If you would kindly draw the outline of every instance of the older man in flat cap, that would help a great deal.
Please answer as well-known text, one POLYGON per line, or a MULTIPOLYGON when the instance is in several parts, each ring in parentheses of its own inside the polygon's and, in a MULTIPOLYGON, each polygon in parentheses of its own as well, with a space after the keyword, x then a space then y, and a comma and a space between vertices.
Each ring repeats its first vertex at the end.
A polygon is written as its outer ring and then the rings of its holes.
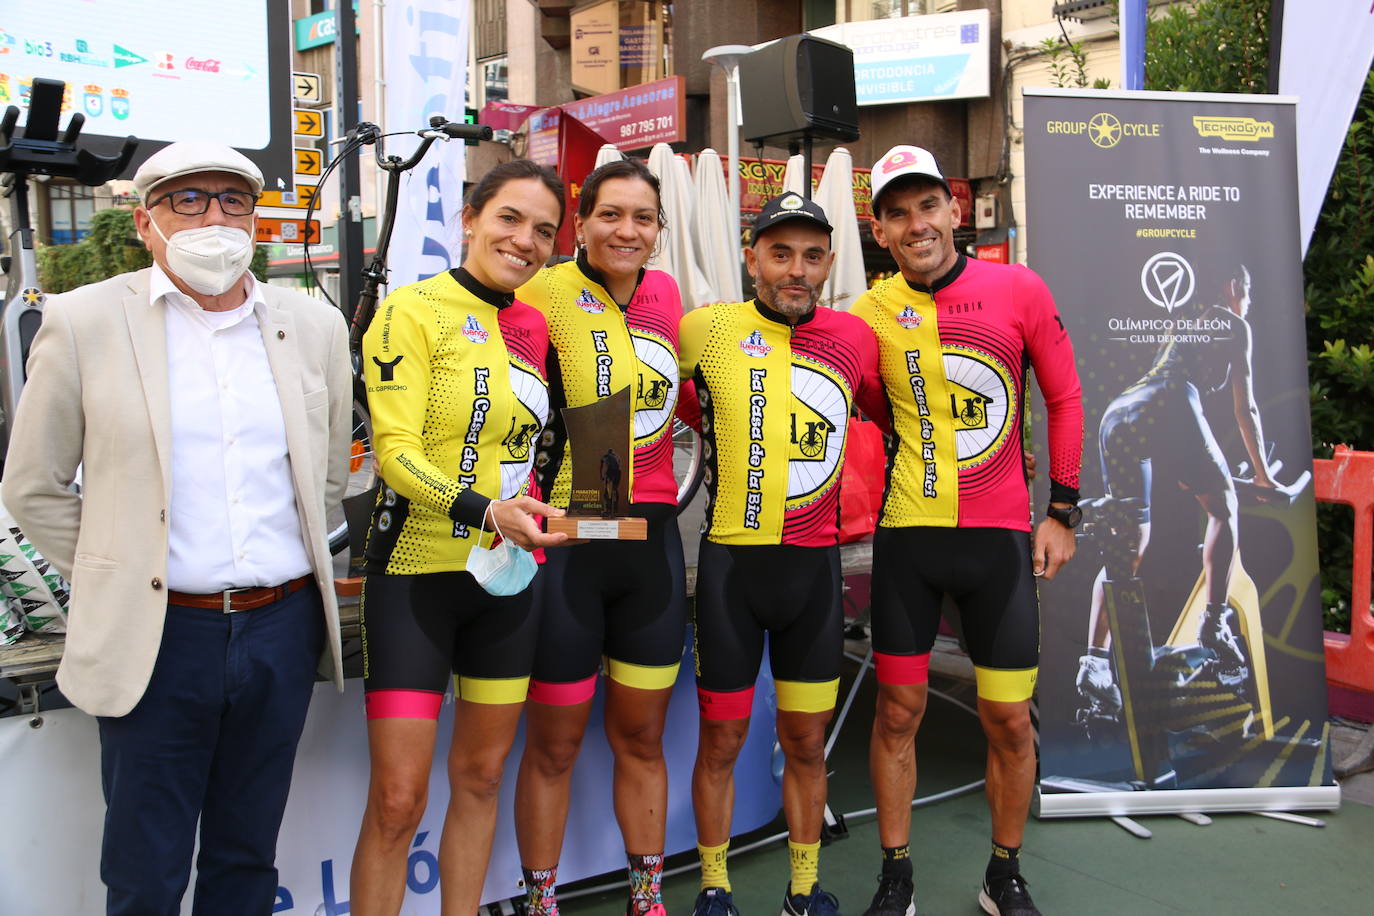
POLYGON ((176 142, 150 157, 137 172, 135 225, 155 265, 50 298, 28 362, 28 381, 15 418, 3 487, 3 500, 35 545, 72 584, 69 630, 57 681, 68 700, 98 718, 106 815, 101 868, 109 914, 176 914, 187 885, 198 821, 200 828, 195 914, 269 914, 276 896, 275 846, 318 661, 326 645, 335 683, 341 687, 340 648, 324 513, 344 495, 351 399, 346 325, 339 312, 308 297, 261 284, 249 272, 262 176, 257 166, 232 148, 176 142), (81 491, 71 488, 81 466, 81 491))

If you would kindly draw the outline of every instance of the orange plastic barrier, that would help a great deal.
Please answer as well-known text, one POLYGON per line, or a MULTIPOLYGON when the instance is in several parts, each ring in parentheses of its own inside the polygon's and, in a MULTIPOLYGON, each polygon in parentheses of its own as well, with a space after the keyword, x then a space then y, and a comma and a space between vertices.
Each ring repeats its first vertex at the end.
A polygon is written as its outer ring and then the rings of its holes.
POLYGON ((1313 459, 1315 496, 1319 501, 1350 505, 1354 511, 1353 576, 1351 591, 1351 631, 1350 635, 1326 632, 1324 638, 1328 685, 1374 695, 1374 617, 1371 613, 1371 564, 1374 559, 1374 452, 1355 451, 1345 446, 1337 446, 1332 459, 1313 459))

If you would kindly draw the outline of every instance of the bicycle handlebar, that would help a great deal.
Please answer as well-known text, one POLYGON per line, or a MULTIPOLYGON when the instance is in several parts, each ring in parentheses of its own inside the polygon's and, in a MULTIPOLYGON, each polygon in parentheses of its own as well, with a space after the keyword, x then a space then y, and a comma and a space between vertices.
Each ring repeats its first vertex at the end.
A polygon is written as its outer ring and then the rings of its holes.
POLYGON ((467 139, 490 139, 493 130, 487 125, 452 122, 440 114, 430 117, 430 127, 414 132, 423 140, 408 158, 384 155, 384 135, 378 125, 363 121, 354 129, 351 145, 374 145, 377 165, 388 173, 385 212, 380 215, 376 245, 373 257, 363 270, 363 287, 350 327, 350 349, 356 365, 359 359, 362 337, 371 321, 376 305, 378 288, 385 280, 386 273, 385 260, 396 212, 401 174, 415 167, 426 154, 435 140, 467 139))

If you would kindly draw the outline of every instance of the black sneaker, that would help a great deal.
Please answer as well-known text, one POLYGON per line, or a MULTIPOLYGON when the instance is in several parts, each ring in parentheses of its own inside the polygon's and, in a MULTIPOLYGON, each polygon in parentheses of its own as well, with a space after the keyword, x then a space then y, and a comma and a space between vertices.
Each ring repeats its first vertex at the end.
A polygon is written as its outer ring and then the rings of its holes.
POLYGON ((813 885, 809 894, 791 894, 790 883, 785 894, 781 916, 841 916, 838 909, 838 901, 834 895, 822 890, 820 885, 818 881, 813 885))
POLYGON ((740 916, 739 912, 733 901, 732 894, 722 888, 713 887, 704 889, 699 893, 693 907, 692 916, 740 916))
POLYGON ((1027 883, 1021 875, 1015 874, 989 881, 985 879, 982 890, 979 895, 979 903, 984 912, 993 916, 1042 916, 1034 904, 1027 890, 1027 883))
POLYGON ((911 876, 882 873, 878 876, 879 884, 878 889, 869 908, 865 911, 864 916, 915 916, 914 893, 914 884, 911 876))

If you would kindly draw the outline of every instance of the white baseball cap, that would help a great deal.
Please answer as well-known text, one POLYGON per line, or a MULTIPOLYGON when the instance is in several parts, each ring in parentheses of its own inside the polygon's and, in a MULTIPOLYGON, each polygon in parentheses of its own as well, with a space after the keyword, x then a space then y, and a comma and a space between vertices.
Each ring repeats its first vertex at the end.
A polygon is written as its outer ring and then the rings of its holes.
POLYGON ((919 175, 931 178, 939 182, 949 192, 953 194, 933 155, 925 149, 909 145, 899 145, 891 148, 874 164, 871 173, 871 196, 874 206, 874 212, 877 213, 877 202, 882 192, 893 180, 909 175, 919 175))
POLYGON ((218 144, 194 142, 180 142, 170 144, 148 158, 138 169, 133 179, 135 190, 139 197, 146 202, 151 191, 165 181, 186 175, 207 172, 224 172, 238 175, 247 180, 254 194, 260 194, 264 183, 261 171, 251 160, 232 148, 218 144))

